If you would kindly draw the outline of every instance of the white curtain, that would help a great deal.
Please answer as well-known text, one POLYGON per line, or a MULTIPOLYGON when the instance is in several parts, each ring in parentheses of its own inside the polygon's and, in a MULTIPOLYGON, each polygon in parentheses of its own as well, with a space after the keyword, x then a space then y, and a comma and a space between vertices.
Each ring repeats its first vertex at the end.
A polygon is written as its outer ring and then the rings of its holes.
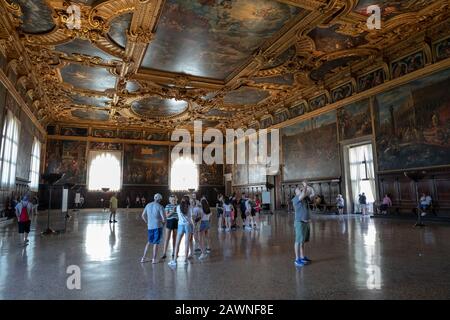
POLYGON ((104 188, 109 188, 109 191, 117 191, 121 189, 122 181, 121 176, 122 178, 121 151, 90 151, 89 154, 88 177, 88 190, 101 190, 104 188))
POLYGON ((38 191, 39 183, 39 176, 40 160, 41 146, 40 141, 36 138, 34 138, 34 142, 33 145, 31 158, 30 173, 30 182, 29 186, 32 191, 38 191))
POLYGON ((375 199, 375 190, 374 167, 372 148, 373 147, 369 144, 350 148, 349 152, 350 170, 351 183, 353 196, 353 200, 355 205, 354 212, 359 212, 359 194, 365 193, 369 206, 369 210, 375 199))
POLYGON ((1 185, 2 189, 9 189, 14 188, 15 184, 17 158, 19 138, 20 128, 20 123, 18 119, 8 110, 5 120, 3 130, 2 140, 0 153, 1 157, 1 185))

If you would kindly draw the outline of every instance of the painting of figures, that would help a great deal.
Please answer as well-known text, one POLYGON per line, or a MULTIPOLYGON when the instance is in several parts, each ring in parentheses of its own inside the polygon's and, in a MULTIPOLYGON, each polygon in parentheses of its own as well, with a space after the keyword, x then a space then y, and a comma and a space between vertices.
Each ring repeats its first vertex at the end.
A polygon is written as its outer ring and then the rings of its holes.
POLYGON ((235 164, 233 168, 233 185, 244 185, 248 184, 248 165, 246 164, 235 164))
POLYGON ((287 177, 291 180, 329 178, 340 177, 339 150, 337 141, 336 118, 336 112, 334 111, 299 123, 281 130, 282 137, 283 157, 284 168, 283 177, 287 177))
POLYGON ((168 161, 169 151, 167 146, 150 146, 142 145, 124 144, 124 168, 123 172, 124 176, 123 178, 124 184, 137 184, 160 185, 168 185, 168 161))
POLYGON ((400 77, 417 70, 425 66, 425 58, 424 53, 421 51, 406 57, 402 59, 396 61, 392 63, 392 78, 396 78, 400 77))
POLYGON ((64 180, 62 181, 78 184, 86 184, 86 150, 87 144, 86 142, 76 141, 49 140, 47 150, 47 154, 46 158, 47 160, 45 173, 65 173, 64 180))
POLYGON ((338 110, 338 114, 339 136, 340 140, 345 140, 352 139, 367 135, 372 134, 371 114, 370 109, 370 103, 369 99, 364 99, 366 100, 359 101, 346 106, 338 110))
POLYGON ((437 166, 450 164, 450 89, 450 69, 419 79, 376 96, 374 102, 376 121, 376 133, 377 151, 379 171, 437 166))
POLYGON ((200 185, 223 185, 223 179, 224 181, 223 172, 223 165, 216 164, 210 165, 208 165, 204 163, 203 162, 200 166, 199 170, 200 174, 200 185))

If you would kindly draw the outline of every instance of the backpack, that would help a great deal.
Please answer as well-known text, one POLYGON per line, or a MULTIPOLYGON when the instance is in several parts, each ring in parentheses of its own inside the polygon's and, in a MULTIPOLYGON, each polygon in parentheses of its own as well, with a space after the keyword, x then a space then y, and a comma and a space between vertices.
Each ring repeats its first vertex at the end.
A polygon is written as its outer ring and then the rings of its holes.
POLYGON ((22 206, 22 207, 19 218, 19 222, 25 222, 30 220, 29 218, 27 206, 22 206))

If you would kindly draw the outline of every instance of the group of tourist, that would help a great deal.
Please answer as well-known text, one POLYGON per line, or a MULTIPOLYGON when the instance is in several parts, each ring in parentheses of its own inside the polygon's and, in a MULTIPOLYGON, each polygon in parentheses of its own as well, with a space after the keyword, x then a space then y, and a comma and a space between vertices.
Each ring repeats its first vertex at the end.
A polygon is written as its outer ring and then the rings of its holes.
POLYGON ((149 247, 153 245, 152 263, 156 263, 167 258, 167 250, 170 239, 172 239, 172 245, 173 249, 169 266, 176 266, 181 242, 184 241, 185 254, 185 258, 182 263, 187 264, 189 259, 192 259, 195 252, 200 253, 199 259, 206 259, 211 250, 209 236, 211 209, 207 200, 203 195, 200 201, 196 199, 195 194, 191 195, 184 195, 179 204, 175 195, 170 195, 169 202, 165 208, 160 204, 162 197, 158 192, 154 197, 154 201, 146 205, 142 214, 143 220, 147 223, 148 229, 148 239, 141 262, 143 263, 147 261, 147 252, 149 247), (158 247, 164 237, 164 224, 166 227, 166 234, 163 252, 161 259, 158 259, 158 247), (196 248, 194 249, 194 243, 196 248))
POLYGON ((259 216, 262 208, 260 199, 257 194, 254 199, 250 196, 248 196, 244 193, 241 194, 241 198, 237 201, 236 193, 234 193, 230 196, 219 195, 216 207, 217 208, 218 228, 219 232, 225 231, 229 232, 238 228, 238 208, 239 206, 240 215, 242 222, 242 228, 245 230, 258 230, 259 216))

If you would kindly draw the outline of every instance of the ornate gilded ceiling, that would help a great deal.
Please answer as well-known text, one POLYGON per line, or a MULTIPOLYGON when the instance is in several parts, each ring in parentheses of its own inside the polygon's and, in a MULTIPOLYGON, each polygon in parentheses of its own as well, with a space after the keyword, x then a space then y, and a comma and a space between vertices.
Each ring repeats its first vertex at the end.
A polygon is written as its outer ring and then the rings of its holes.
POLYGON ((449 36, 449 0, 409 0, 395 1, 373 0, 107 0, 84 0, 74 1, 52 0, 1 0, 2 45, 10 61, 31 61, 22 67, 22 73, 30 79, 27 90, 34 90, 32 110, 43 125, 58 123, 137 127, 161 130, 190 125, 194 119, 203 119, 206 125, 221 127, 253 126, 262 127, 311 111, 412 71, 399 61, 405 56, 422 52, 422 56, 413 58, 420 67, 440 60, 434 56, 435 42, 449 36), (366 8, 372 4, 380 5, 383 23, 381 30, 368 30, 366 8), (80 26, 75 28, 71 23, 78 13, 69 9, 79 8, 80 26))

